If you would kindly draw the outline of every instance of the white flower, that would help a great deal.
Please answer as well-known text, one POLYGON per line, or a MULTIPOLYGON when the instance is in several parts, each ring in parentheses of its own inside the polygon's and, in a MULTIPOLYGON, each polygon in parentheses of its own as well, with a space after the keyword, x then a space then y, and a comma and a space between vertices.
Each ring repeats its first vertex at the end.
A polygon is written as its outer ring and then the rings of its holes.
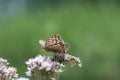
POLYGON ((6 77, 7 75, 10 79, 15 78, 19 77, 17 76, 19 75, 15 73, 17 72, 16 68, 12 67, 8 67, 8 69, 6 71, 6 77))
MULTIPOLYGON (((79 58, 68 54, 64 54, 63 60, 64 59, 63 63, 61 63, 57 61, 54 60, 54 55, 53 57, 51 56, 43 56, 39 55, 34 58, 30 58, 29 60, 25 62, 27 66, 27 70, 26 75, 29 76, 33 76, 37 77, 41 75, 41 73, 47 74, 49 76, 50 75, 61 74, 59 73, 63 72, 63 67, 64 67, 66 66, 62 64, 65 63, 71 64, 69 65, 71 66, 78 65, 80 68, 82 66, 81 61, 79 58)), ((53 78, 52 78, 53 80, 55 79, 53 78)))
POLYGON ((7 59, 0 58, 0 66, 4 65, 8 65, 9 63, 8 64, 7 59))
POLYGON ((77 65, 80 67, 82 67, 82 63, 77 65))
POLYGON ((21 77, 16 80, 28 80, 30 79, 26 78, 21 77))
POLYGON ((41 63, 41 65, 40 69, 46 69, 44 70, 49 71, 52 67, 52 62, 46 61, 45 61, 41 63))
POLYGON ((3 80, 7 80, 5 79, 9 80, 16 79, 18 76, 16 68, 12 67, 8 67, 7 65, 9 64, 6 59, 0 58, 0 79, 3 80))
POLYGON ((30 70, 26 72, 25 72, 27 76, 32 76, 31 70, 30 70))
POLYGON ((7 67, 5 66, 0 66, 0 78, 3 77, 7 77, 5 76, 6 74, 7 67))
POLYGON ((64 54, 64 58, 65 62, 66 62, 72 66, 77 65, 80 67, 82 67, 82 65, 81 60, 77 57, 67 54, 64 54))
POLYGON ((54 70, 56 73, 60 73, 64 71, 61 69, 56 69, 54 70))
POLYGON ((52 71, 55 73, 59 73, 63 72, 63 69, 61 69, 65 66, 61 63, 57 62, 54 61, 53 63, 53 67, 52 71))
POLYGON ((48 74, 50 74, 59 73, 63 71, 62 68, 63 66, 64 68, 63 64, 61 64, 58 62, 52 61, 52 57, 50 56, 43 56, 39 55, 34 58, 32 58, 25 62, 27 66, 27 70, 28 70, 26 73, 27 76, 31 76, 35 75, 39 72, 43 71, 48 74))
POLYGON ((55 78, 51 78, 51 80, 57 80, 55 78))

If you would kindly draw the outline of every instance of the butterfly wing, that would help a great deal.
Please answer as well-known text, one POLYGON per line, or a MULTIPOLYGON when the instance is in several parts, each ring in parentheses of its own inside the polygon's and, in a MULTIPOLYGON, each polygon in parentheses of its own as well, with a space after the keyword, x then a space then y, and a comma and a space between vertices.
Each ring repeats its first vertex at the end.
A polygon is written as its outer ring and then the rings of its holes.
POLYGON ((47 42, 43 40, 39 40, 39 44, 44 48, 45 48, 45 43, 47 42))
POLYGON ((65 43, 64 42, 60 35, 58 34, 55 35, 51 37, 46 41, 40 40, 39 42, 43 48, 47 50, 48 51, 56 52, 57 53, 65 53, 69 48, 69 46, 65 43))

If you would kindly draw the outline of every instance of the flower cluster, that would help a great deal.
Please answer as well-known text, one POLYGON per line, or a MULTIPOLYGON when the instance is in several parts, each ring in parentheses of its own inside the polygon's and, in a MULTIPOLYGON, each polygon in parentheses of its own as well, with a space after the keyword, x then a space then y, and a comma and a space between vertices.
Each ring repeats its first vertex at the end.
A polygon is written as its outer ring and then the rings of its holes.
POLYGON ((51 75, 57 73, 59 73, 63 71, 62 69, 64 66, 64 65, 59 63, 59 62, 52 61, 52 57, 50 56, 43 56, 39 55, 34 58, 32 58, 27 61, 26 60, 26 65, 29 67, 27 68, 28 70, 26 73, 27 76, 34 76, 32 75, 37 76, 38 74, 42 74, 43 73, 47 75, 51 75))
POLYGON ((9 65, 8 61, 6 59, 0 58, 0 66, 7 65, 9 65))
POLYGON ((0 80, 7 80, 5 79, 10 80, 12 80, 17 78, 18 76, 16 68, 12 67, 8 67, 8 63, 9 64, 6 59, 0 58, 0 80))
POLYGON ((64 54, 64 61, 70 65, 70 66, 79 65, 77 66, 82 67, 82 64, 80 59, 79 58, 68 54, 64 54))
POLYGON ((55 74, 53 75, 58 74, 62 72, 63 72, 63 68, 65 67, 65 63, 70 64, 70 66, 72 66, 77 65, 81 67, 82 63, 81 65, 81 60, 77 57, 70 55, 66 53, 63 58, 64 58, 64 62, 61 63, 57 61, 54 61, 54 56, 43 56, 39 55, 34 58, 30 58, 29 60, 25 62, 27 66, 27 70, 28 70, 26 73, 27 76, 36 76, 34 77, 40 76, 40 74, 44 73, 44 75, 51 75, 55 74))

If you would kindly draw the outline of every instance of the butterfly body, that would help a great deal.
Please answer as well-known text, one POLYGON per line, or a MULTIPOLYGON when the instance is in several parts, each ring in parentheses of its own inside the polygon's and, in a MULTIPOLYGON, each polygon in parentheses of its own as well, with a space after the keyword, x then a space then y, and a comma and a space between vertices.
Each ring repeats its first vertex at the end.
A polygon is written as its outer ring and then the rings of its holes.
POLYGON ((40 40, 39 42, 41 45, 45 50, 57 53, 64 53, 68 50, 69 46, 70 45, 66 44, 60 36, 60 35, 57 34, 53 36, 46 41, 40 40))

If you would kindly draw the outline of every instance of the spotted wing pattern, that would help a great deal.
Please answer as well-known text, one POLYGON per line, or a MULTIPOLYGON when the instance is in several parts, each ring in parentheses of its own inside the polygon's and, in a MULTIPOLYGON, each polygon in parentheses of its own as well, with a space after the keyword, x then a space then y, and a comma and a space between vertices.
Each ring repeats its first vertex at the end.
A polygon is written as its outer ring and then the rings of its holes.
POLYGON ((53 36, 46 41, 45 42, 43 41, 44 42, 44 46, 41 46, 48 51, 51 51, 57 53, 64 53, 69 49, 69 45, 65 43, 59 34, 57 34, 53 36))

